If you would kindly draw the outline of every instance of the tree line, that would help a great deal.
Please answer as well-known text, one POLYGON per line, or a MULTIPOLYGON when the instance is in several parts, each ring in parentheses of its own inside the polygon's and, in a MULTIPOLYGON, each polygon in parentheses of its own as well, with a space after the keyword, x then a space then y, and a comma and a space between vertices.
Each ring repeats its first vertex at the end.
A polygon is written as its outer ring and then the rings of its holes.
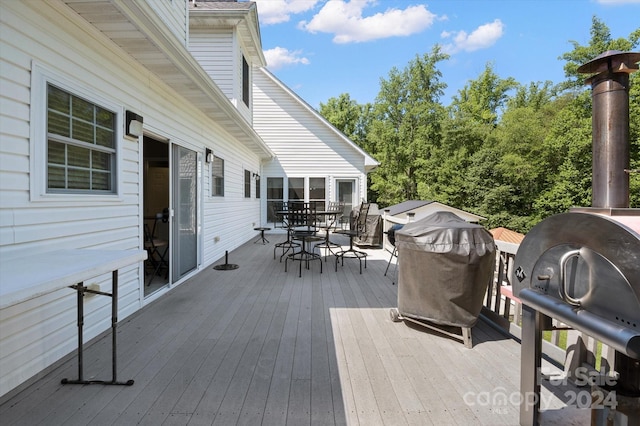
MULTIPOLYGON (((477 79, 469 81, 452 99, 447 107, 441 101, 446 84, 438 65, 449 58, 436 44, 429 53, 418 55, 402 69, 392 68, 386 78, 381 78, 379 92, 373 103, 359 104, 346 93, 320 104, 319 113, 380 162, 380 166, 370 174, 368 200, 384 207, 408 200, 433 200, 486 217, 484 225, 490 228, 501 226, 524 233, 541 220, 553 214, 567 211, 573 206, 591 206, 591 90, 584 83, 587 76, 578 73, 576 68, 608 50, 631 51, 637 48, 640 38, 640 27, 625 38, 612 39, 608 26, 593 16, 589 44, 584 46, 572 41, 573 49, 558 58, 564 62, 565 80, 555 84, 549 81, 521 84, 512 78, 499 77, 489 62, 477 79)), ((630 75, 630 170, 630 198, 631 207, 640 207, 640 125, 640 71, 630 75)))

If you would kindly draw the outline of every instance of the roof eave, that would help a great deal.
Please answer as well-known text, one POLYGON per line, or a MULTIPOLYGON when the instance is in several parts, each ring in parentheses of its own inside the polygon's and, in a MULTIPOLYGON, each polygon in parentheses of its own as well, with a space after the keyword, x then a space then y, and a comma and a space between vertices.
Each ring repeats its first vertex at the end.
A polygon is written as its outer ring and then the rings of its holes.
POLYGON ((260 29, 258 19, 257 5, 253 2, 249 2, 250 4, 248 8, 234 9, 213 9, 189 5, 189 25, 190 29, 204 28, 237 28, 242 39, 255 66, 266 66, 266 61, 262 47, 260 29))
POLYGON ((126 52, 144 67, 208 116, 233 137, 246 146, 263 159, 271 158, 275 155, 228 98, 202 68, 186 47, 169 29, 164 22, 147 2, 134 2, 127 0, 106 0, 101 2, 99 8, 92 4, 88 5, 84 2, 67 1, 66 5, 126 52), (122 26, 126 27, 127 31, 116 30, 122 26))

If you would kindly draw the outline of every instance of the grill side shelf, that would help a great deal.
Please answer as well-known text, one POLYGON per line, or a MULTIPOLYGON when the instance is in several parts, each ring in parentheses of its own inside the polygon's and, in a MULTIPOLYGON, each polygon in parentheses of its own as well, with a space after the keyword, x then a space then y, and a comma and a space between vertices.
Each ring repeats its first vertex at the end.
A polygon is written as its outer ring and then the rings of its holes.
POLYGON ((586 310, 574 307, 556 298, 542 294, 530 289, 521 289, 519 297, 523 303, 548 316, 557 319, 573 328, 578 329, 610 346, 616 350, 634 359, 640 359, 640 324, 633 324, 629 327, 609 320, 586 310))

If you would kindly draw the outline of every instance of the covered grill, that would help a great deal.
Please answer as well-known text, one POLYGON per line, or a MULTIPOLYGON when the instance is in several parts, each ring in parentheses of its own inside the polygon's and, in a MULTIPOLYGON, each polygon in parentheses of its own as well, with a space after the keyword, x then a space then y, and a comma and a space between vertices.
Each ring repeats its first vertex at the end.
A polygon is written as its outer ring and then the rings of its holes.
POLYGON ((578 71, 598 74, 591 78, 593 103, 593 208, 579 208, 547 218, 534 227, 525 237, 516 254, 513 273, 514 293, 523 302, 522 325, 521 393, 524 399, 520 411, 520 424, 535 425, 539 422, 541 349, 542 331, 551 328, 551 318, 556 319, 601 341, 615 350, 615 380, 597 390, 614 398, 602 398, 596 403, 613 402, 609 407, 600 405, 592 410, 592 425, 611 424, 640 425, 640 209, 629 209, 629 158, 628 93, 629 73, 636 69, 640 54, 609 51, 583 66, 578 71))
MULTIPOLYGON (((463 330, 461 338, 468 347, 472 346, 470 329, 478 320, 487 286, 492 278, 495 265, 495 245, 492 235, 480 225, 467 222, 451 212, 440 211, 414 222, 405 225, 400 229, 395 231, 395 244, 398 249, 398 309, 392 309, 391 314, 393 320, 406 319, 420 321, 420 325, 433 325, 459 327, 463 330)), ((439 327, 438 331, 453 334, 439 327)))

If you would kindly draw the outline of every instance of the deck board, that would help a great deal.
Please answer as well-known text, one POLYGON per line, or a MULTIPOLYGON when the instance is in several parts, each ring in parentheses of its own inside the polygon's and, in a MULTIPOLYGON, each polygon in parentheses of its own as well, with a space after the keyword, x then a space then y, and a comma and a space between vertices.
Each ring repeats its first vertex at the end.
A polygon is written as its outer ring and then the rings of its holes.
MULTIPOLYGON (((517 425, 519 408, 512 403, 491 406, 474 399, 484 392, 489 396, 501 391, 507 396, 519 391, 520 347, 517 341, 503 335, 482 320, 473 329, 474 348, 469 349, 455 339, 417 325, 391 322, 388 310, 397 304, 397 285, 392 285, 394 269, 385 278, 384 274, 390 254, 382 250, 366 250, 371 254, 361 275, 356 259, 346 259, 336 272, 333 257, 323 264, 322 274, 316 262, 298 278, 298 263, 290 263, 287 273, 278 258, 273 259, 273 245, 254 245, 251 241, 230 253, 230 259, 241 268, 224 272, 206 268, 118 324, 119 380, 135 379, 134 386, 61 386, 60 378, 77 376, 76 358, 72 354, 35 383, 0 404, 0 417, 5 425, 107 425, 111 424, 176 425, 468 425, 517 425)), ((85 346, 85 377, 110 375, 110 335, 106 333, 85 346)), ((577 413, 564 407, 561 393, 552 397, 547 418, 554 418, 558 425, 577 413)), ((271 234, 267 237, 275 244, 281 236, 271 234)))

